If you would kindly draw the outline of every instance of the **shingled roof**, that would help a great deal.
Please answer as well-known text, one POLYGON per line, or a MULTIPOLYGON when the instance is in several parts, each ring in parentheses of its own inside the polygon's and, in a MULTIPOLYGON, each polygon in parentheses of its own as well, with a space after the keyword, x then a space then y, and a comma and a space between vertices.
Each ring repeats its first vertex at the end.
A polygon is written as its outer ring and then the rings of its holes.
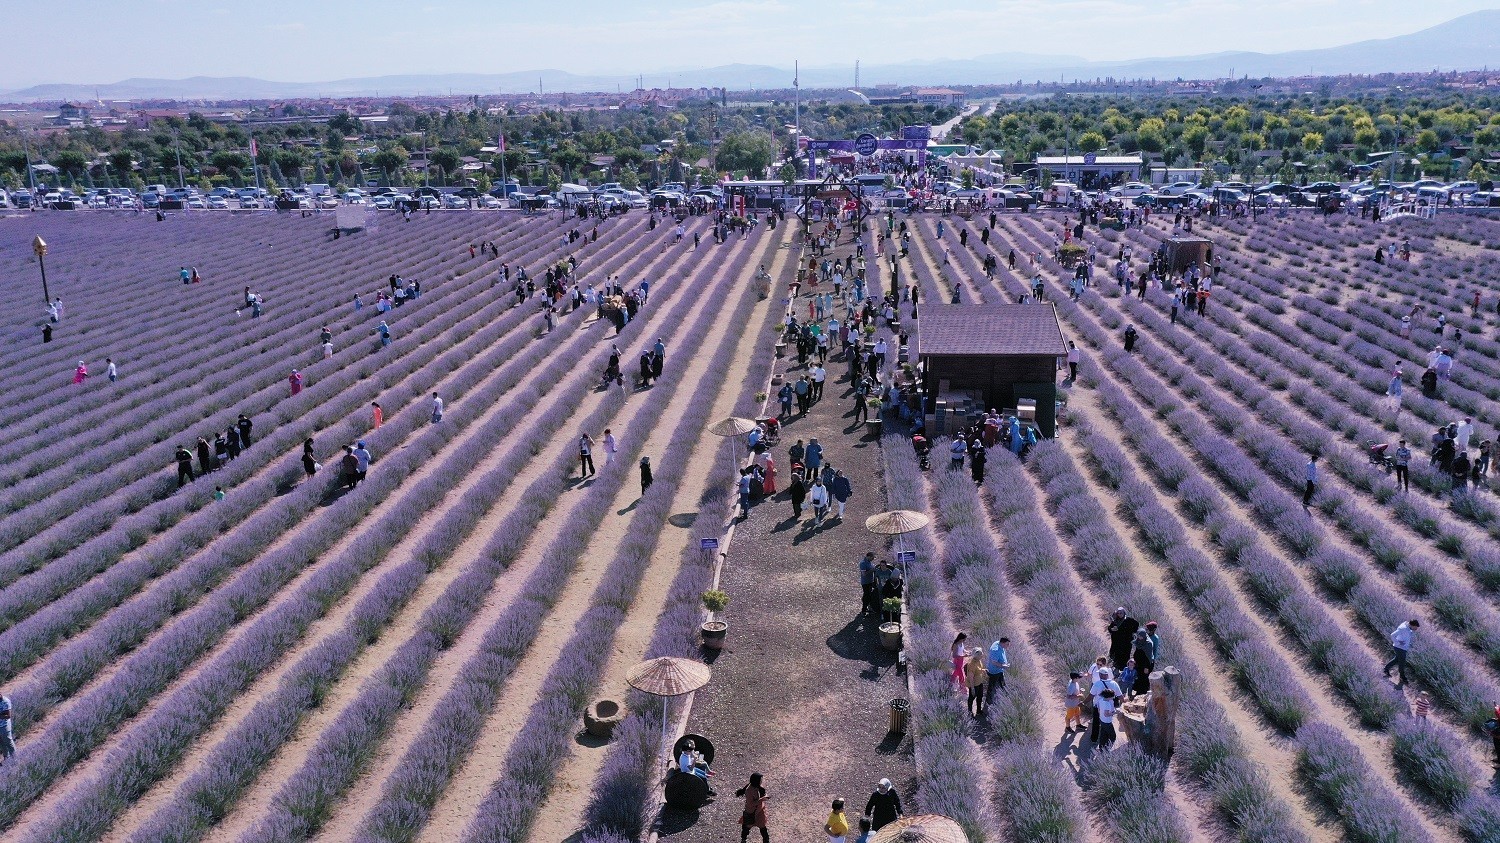
POLYGON ((1047 303, 1034 304, 926 305, 919 308, 917 351, 918 355, 1062 356, 1067 350, 1054 305, 1047 303))

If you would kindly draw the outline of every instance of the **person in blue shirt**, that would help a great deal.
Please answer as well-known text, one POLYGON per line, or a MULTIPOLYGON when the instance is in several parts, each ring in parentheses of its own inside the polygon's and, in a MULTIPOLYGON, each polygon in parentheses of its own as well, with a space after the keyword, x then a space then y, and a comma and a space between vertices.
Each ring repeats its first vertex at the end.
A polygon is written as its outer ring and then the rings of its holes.
POLYGON ((810 477, 816 473, 822 462, 823 448, 817 438, 811 438, 809 443, 805 449, 805 465, 810 477))
POLYGON ((1304 494, 1302 502, 1303 508, 1308 508, 1311 500, 1316 491, 1317 481, 1317 464, 1318 454, 1310 455, 1305 467, 1305 477, 1306 481, 1304 494))
POLYGON ((1007 646, 1010 642, 1009 637, 1002 637, 997 641, 993 642, 986 654, 986 670, 988 674, 988 681, 986 690, 985 707, 988 708, 992 703, 997 689, 1003 689, 1005 685, 1004 674, 1006 669, 1010 666, 1008 657, 1007 646))
POLYGON ((862 600, 861 615, 870 612, 878 612, 880 607, 879 584, 877 574, 877 566, 874 552, 867 552, 859 563, 858 567, 862 592, 862 600))
POLYGON ((752 479, 751 469, 741 469, 741 474, 738 483, 739 499, 742 519, 748 519, 751 499, 752 479))

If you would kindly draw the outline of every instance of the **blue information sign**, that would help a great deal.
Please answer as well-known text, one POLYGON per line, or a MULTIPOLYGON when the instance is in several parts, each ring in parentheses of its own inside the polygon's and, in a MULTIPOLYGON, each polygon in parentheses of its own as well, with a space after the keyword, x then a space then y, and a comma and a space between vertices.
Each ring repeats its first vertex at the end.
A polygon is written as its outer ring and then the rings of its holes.
POLYGON ((855 151, 859 154, 865 156, 875 155, 879 147, 879 143, 877 138, 874 134, 868 133, 864 133, 855 138, 855 151))

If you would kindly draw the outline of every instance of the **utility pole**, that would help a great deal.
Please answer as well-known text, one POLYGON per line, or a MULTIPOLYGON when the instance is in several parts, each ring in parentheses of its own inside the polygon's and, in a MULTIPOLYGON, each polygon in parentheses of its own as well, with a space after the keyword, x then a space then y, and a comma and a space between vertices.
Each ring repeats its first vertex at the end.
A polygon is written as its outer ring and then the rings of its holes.
POLYGON ((50 304, 52 300, 48 288, 45 270, 45 263, 44 259, 48 251, 48 247, 45 241, 39 235, 34 238, 32 245, 34 252, 38 258, 41 274, 42 283, 44 292, 44 303, 50 304))
POLYGON ((26 157, 27 170, 31 191, 33 195, 32 204, 33 209, 36 206, 40 198, 37 193, 35 174, 29 154, 29 144, 27 141, 27 134, 24 129, 21 134, 26 157))
POLYGON ((179 176, 179 188, 184 190, 185 186, 180 151, 180 134, 174 134, 174 146, 175 150, 177 171, 179 176))

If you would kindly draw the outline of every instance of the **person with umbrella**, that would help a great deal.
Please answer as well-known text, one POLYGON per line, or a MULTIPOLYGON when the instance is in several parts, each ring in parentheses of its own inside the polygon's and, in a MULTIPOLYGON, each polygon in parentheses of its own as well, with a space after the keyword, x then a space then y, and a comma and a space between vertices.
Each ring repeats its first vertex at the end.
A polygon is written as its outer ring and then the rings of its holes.
POLYGON ((886 825, 895 821, 903 815, 899 795, 888 778, 882 778, 867 801, 864 813, 871 817, 873 830, 878 831, 886 825))

